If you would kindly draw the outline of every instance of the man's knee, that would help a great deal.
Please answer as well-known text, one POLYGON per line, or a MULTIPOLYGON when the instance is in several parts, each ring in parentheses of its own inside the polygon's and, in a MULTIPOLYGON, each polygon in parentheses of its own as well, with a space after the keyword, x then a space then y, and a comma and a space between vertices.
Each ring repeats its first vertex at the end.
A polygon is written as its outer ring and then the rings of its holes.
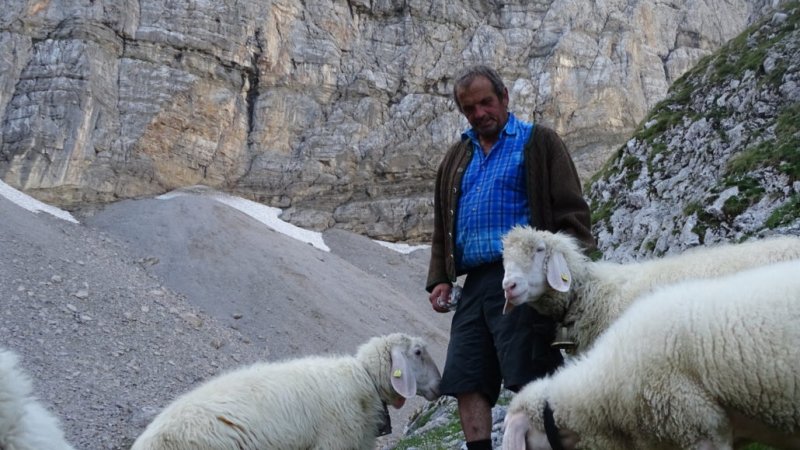
POLYGON ((469 407, 486 407, 491 408, 491 404, 489 400, 485 394, 476 390, 475 392, 469 392, 457 394, 456 397, 459 407, 463 405, 469 407))

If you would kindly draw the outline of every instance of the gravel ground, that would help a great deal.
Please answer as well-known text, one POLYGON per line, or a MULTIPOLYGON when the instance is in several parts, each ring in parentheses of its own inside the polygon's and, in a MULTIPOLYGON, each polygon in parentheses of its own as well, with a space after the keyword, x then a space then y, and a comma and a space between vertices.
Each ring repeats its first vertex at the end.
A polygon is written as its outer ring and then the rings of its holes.
MULTIPOLYGON (((421 335, 429 341, 434 359, 443 365, 450 316, 432 313, 423 289, 427 258, 425 249, 403 255, 352 233, 335 230, 323 234, 330 253, 276 232, 247 215, 199 193, 166 200, 150 199, 124 201, 107 207, 73 211, 79 225, 42 213, 31 213, 0 196, 0 343, 20 355, 22 368, 33 378, 36 395, 60 418, 68 439, 78 450, 127 449, 156 413, 179 394, 215 374, 256 361, 282 359, 311 354, 350 354, 371 336, 397 331, 421 335)), ((409 414, 425 402, 421 398, 392 413, 394 434, 379 440, 378 447, 390 445, 401 434, 409 414)))

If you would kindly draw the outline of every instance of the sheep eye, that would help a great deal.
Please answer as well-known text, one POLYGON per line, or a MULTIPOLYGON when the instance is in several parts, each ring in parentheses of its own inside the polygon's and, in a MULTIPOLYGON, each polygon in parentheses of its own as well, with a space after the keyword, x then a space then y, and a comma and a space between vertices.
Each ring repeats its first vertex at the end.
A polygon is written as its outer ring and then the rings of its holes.
POLYGON ((416 356, 421 356, 422 352, 421 349, 416 349, 415 352, 414 352, 416 356))

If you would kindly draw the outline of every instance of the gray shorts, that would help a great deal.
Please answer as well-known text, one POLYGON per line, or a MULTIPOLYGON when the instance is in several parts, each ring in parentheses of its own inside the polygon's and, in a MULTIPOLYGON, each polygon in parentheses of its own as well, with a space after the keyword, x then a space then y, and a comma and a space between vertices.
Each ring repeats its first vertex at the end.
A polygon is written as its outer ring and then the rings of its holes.
POLYGON ((493 406, 496 402, 502 385, 513 391, 517 391, 530 381, 553 372, 563 361, 560 351, 551 347, 555 334, 555 325, 552 320, 539 314, 530 306, 517 307, 509 315, 502 315, 504 300, 502 281, 504 270, 501 262, 481 266, 468 272, 461 298, 452 320, 450 338, 440 389, 444 395, 456 396, 462 393, 481 392, 493 406))

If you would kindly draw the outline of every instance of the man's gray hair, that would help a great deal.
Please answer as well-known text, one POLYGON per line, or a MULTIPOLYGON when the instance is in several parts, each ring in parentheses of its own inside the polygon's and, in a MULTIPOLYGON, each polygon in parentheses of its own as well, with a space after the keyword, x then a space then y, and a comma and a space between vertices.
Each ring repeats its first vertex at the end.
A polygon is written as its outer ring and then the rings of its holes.
POLYGON ((484 65, 475 65, 464 68, 457 74, 453 88, 453 97, 457 107, 461 110, 457 95, 457 89, 468 86, 475 78, 481 76, 486 78, 491 82, 494 92, 500 100, 505 96, 506 88, 499 74, 493 69, 484 65))

